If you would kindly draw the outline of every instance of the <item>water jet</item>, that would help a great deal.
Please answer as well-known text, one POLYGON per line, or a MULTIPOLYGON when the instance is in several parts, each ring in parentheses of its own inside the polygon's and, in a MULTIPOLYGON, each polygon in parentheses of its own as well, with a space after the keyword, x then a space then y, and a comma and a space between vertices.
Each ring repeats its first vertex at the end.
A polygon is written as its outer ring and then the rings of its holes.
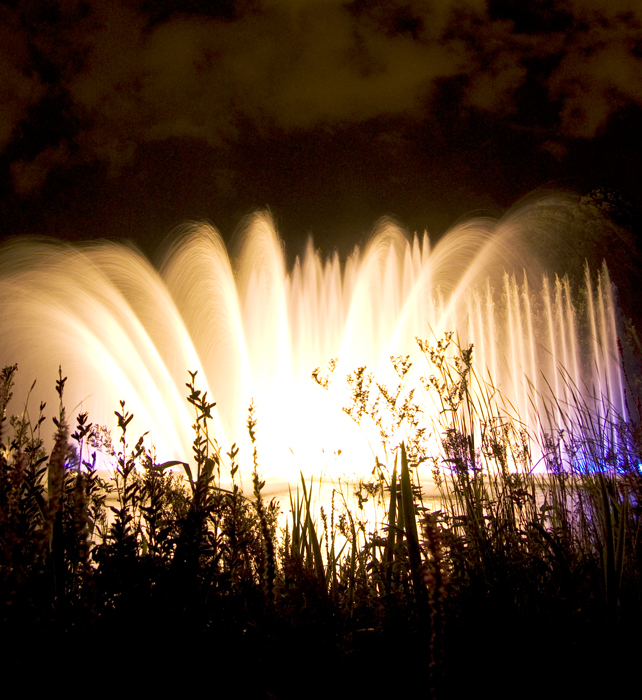
POLYGON ((199 386, 217 403, 214 429, 224 452, 236 441, 248 461, 251 457, 244 426, 250 401, 256 405, 260 458, 265 476, 297 481, 299 473, 335 476, 369 471, 375 455, 384 460, 375 432, 361 431, 341 409, 350 401, 345 376, 364 366, 383 384, 396 380, 390 357, 410 355, 413 365, 405 380, 423 396, 422 377, 429 373, 414 338, 435 342, 452 330, 461 348, 474 344, 474 360, 479 376, 493 384, 514 412, 536 434, 548 400, 572 403, 574 394, 626 419, 626 406, 618 347, 617 310, 607 269, 587 270, 574 286, 550 261, 550 251, 558 245, 559 227, 546 234, 552 204, 538 202, 500 221, 476 220, 459 225, 432 246, 427 235, 410 237, 389 221, 383 221, 364 250, 357 249, 343 264, 336 254, 324 260, 311 243, 289 271, 270 215, 258 213, 250 220, 234 265, 218 232, 204 223, 184 228, 158 271, 132 247, 104 242, 73 247, 52 241, 15 240, 5 244, 0 255, 0 328, 3 336, 2 365, 17 362, 24 390, 37 377, 37 399, 48 391, 48 407, 54 406, 53 388, 59 365, 67 376, 66 399, 68 412, 89 411, 91 421, 114 427, 113 413, 122 398, 136 417, 131 430, 146 431, 160 458, 188 460, 191 453, 193 417, 184 399, 188 370, 197 371, 199 386), (325 367, 332 357, 337 360, 328 392, 311 379, 312 370, 325 367))

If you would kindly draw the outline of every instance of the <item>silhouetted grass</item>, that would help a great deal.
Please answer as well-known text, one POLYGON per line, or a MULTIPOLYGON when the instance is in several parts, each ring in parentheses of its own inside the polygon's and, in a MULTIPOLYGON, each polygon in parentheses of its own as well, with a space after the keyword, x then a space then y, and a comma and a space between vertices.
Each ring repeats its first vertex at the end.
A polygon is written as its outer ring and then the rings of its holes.
POLYGON ((392 358, 400 383, 392 389, 372 382, 362 367, 350 377, 354 400, 345 410, 356 420, 375 420, 389 465, 376 460, 372 479, 357 485, 358 501, 377 500, 382 522, 366 522, 360 508, 349 509, 345 491, 337 486, 330 504, 316 512, 306 479, 290 497, 290 512, 284 532, 277 527, 278 505, 263 498, 253 412, 247 421, 253 446, 253 499, 246 498, 237 483, 238 451, 235 445, 225 456, 208 429, 213 405, 199 389, 191 372, 187 398, 194 409, 193 463, 156 462, 141 437, 131 446, 128 431, 132 416, 121 402, 116 443, 81 413, 72 432, 64 408, 64 377, 59 376, 54 445, 48 455, 41 435, 44 405, 37 420, 7 415, 16 366, 4 368, 0 377, 0 613, 2 666, 27 675, 34 668, 87 683, 112 669, 115 683, 134 673, 141 689, 181 687, 232 682, 260 697, 347 696, 357 691, 376 697, 411 691, 433 698, 493 687, 495 695, 522 686, 535 671, 562 689, 561 673, 577 689, 584 672, 613 690, 619 677, 634 678, 642 604, 642 455, 638 426, 615 415, 600 396, 594 406, 571 391, 571 403, 550 405, 536 435, 508 413, 491 382, 481 382, 472 366, 472 348, 456 350, 453 360, 446 360, 452 335, 434 346, 418 341, 435 374, 425 381, 425 390, 435 392, 441 407, 433 422, 439 448, 430 447, 412 392, 405 392, 404 380, 410 366, 407 358, 392 358), (417 470, 431 463, 443 506, 436 512, 425 508, 417 470), (99 448, 112 459, 113 479, 106 481, 97 475, 95 452, 99 448), (221 487, 221 473, 232 482, 231 490, 221 487))

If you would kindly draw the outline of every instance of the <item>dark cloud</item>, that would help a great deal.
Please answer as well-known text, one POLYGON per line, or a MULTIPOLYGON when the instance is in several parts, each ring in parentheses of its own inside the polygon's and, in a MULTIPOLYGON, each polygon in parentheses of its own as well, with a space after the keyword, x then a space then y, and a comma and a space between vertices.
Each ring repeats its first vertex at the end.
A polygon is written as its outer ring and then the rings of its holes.
POLYGON ((332 167, 341 169, 341 201, 359 207, 368 189, 391 206, 400 201, 388 193, 410 191, 400 162, 419 169, 429 163, 437 191, 456 180, 459 187, 478 191, 478 201, 505 204, 496 196, 483 191, 491 180, 514 195, 523 158, 531 158, 531 173, 519 177, 524 187, 578 155, 577 145, 609 132, 615 119, 642 105, 642 11, 636 2, 591 0, 513 2, 509 0, 227 0, 215 4, 200 0, 88 1, 62 0, 45 4, 23 0, 0 12, 0 147, 7 178, 21 197, 40 191, 53 175, 98 164, 114 176, 124 172, 141 186, 151 180, 142 159, 158 148, 153 161, 177 164, 200 149, 210 187, 235 214, 249 204, 238 195, 245 182, 255 182, 258 206, 274 202, 273 192, 249 169, 269 168, 266 182, 282 176, 284 191, 300 191, 306 169, 319 167, 328 148, 325 183, 333 183, 332 167), (289 161, 289 174, 270 156, 270 148, 289 161), (361 168, 347 164, 353 152, 364 161, 361 168))
MULTIPOLYGON (((436 41, 443 23, 431 24, 407 10, 393 35, 375 22, 359 23, 360 14, 346 9, 343 2, 265 2, 259 9, 231 18, 187 13, 171 14, 163 21, 153 23, 136 4, 91 2, 81 12, 77 3, 59 3, 59 11, 37 23, 31 35, 17 38, 23 54, 35 46, 43 66, 52 67, 73 107, 71 116, 79 125, 73 141, 80 158, 101 160, 116 168, 130 162, 139 143, 181 137, 200 139, 214 148, 236 138, 238 121, 248 121, 260 129, 307 129, 321 123, 359 122, 384 114, 417 112, 436 78, 455 74, 462 69, 456 51, 436 41), (403 26, 431 27, 430 33, 422 29, 420 41, 403 26)), ((5 144, 30 105, 38 100, 37 81, 14 67, 16 90, 22 99, 13 98, 5 144)), ((21 161, 14 171, 20 189, 39 183, 42 166, 58 161, 52 154, 58 144, 49 144, 29 163, 21 161)))
POLYGON ((0 82, 0 150, 6 147, 15 136, 16 129, 28 114, 29 108, 36 104, 45 94, 45 87, 31 63, 27 38, 19 23, 17 15, 3 6, 0 10, 0 74, 3 78, 0 82))
POLYGON ((565 44, 563 57, 556 71, 552 74, 549 85, 552 96, 561 100, 563 105, 560 116, 562 129, 569 135, 584 138, 591 138, 605 126, 611 116, 629 104, 642 104, 642 9, 620 14, 616 10, 627 3, 616 3, 612 6, 604 5, 599 21, 589 24, 582 22, 581 17, 576 30, 565 44))
POLYGON ((67 147, 63 144, 57 147, 49 147, 39 153, 31 160, 19 160, 14 162, 11 167, 12 180, 18 195, 25 196, 43 185, 48 175, 55 166, 68 164, 70 159, 67 147))

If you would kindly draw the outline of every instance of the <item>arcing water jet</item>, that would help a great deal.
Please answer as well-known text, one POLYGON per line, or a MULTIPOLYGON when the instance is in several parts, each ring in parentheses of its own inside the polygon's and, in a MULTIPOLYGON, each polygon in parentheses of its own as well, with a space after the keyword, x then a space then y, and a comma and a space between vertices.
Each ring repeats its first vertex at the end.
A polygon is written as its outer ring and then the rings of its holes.
POLYGON ((65 391, 68 415, 88 410, 91 421, 114 427, 113 413, 123 398, 139 432, 147 430, 161 460, 190 458, 193 417, 185 400, 187 371, 198 370, 197 383, 217 403, 214 429, 224 452, 236 441, 250 459, 245 426, 250 401, 256 406, 260 458, 264 475, 296 479, 299 473, 347 474, 371 469, 374 454, 383 459, 375 433, 361 432, 341 409, 350 400, 345 375, 363 366, 383 383, 395 379, 390 357, 411 354, 413 366, 405 381, 423 395, 421 377, 430 372, 417 350, 416 337, 433 343, 453 330, 462 349, 473 343, 477 376, 492 383, 515 413, 536 433, 547 402, 604 397, 603 410, 627 416, 617 343, 616 309, 606 267, 596 275, 587 270, 580 289, 572 290, 568 279, 547 271, 545 253, 553 238, 526 242, 519 215, 502 223, 476 221, 454 228, 432 248, 426 235, 409 240, 398 227, 384 221, 364 251, 356 249, 343 266, 336 255, 324 261, 311 244, 289 273, 273 223, 267 215, 257 214, 248 226, 240 254, 233 266, 220 235, 208 225, 193 225, 177 241, 158 272, 132 248, 106 243, 74 247, 52 242, 13 241, 3 248, 0 260, 0 322, 3 365, 17 362, 24 389, 37 377, 36 398, 54 385, 59 365, 69 378, 65 391), (311 372, 337 358, 333 384, 327 392, 311 379, 311 372))

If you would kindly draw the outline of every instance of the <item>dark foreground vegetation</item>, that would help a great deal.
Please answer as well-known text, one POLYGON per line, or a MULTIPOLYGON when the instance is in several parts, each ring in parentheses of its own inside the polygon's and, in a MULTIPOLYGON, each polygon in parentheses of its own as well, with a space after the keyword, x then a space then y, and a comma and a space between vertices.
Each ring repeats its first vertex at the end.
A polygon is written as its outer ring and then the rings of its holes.
POLYGON ((84 695, 100 685, 115 693, 193 692, 249 698, 368 697, 550 696, 615 691, 622 682, 638 682, 642 612, 642 446, 637 425, 616 418, 601 399, 592 407, 568 389, 574 401, 547 407, 548 428, 535 437, 515 418, 508 418, 491 386, 475 392, 470 348, 446 362, 447 340, 433 348, 419 343, 436 372, 425 382, 442 407, 433 426, 442 448, 433 455, 412 393, 404 390, 408 359, 394 358, 400 385, 380 387, 362 368, 349 378, 354 393, 350 416, 377 424, 390 464, 377 461, 371 479, 355 486, 358 505, 348 509, 339 490, 329 507, 317 513, 305 480, 292 500, 286 529, 277 527, 277 506, 262 497, 253 414, 247 424, 255 446, 252 499, 245 498, 238 485, 238 451, 223 455, 208 431, 212 405, 190 377, 188 399, 195 411, 192 465, 156 462, 140 438, 132 447, 127 430, 131 417, 123 403, 118 414, 119 434, 114 442, 83 413, 70 424, 63 408, 64 378, 59 378, 54 447, 44 450, 45 419, 6 415, 16 367, 5 367, 0 378, 0 407, 3 417, 0 451, 0 660, 6 685, 11 678, 24 687, 84 695), (416 468, 432 463, 442 498, 439 511, 425 508, 416 468), (115 477, 105 482, 94 469, 97 449, 111 456, 115 477), (380 524, 366 523, 360 506, 368 499, 379 504, 380 524), (546 473, 534 475, 536 443, 546 473), (234 485, 222 489, 221 474, 234 485))

